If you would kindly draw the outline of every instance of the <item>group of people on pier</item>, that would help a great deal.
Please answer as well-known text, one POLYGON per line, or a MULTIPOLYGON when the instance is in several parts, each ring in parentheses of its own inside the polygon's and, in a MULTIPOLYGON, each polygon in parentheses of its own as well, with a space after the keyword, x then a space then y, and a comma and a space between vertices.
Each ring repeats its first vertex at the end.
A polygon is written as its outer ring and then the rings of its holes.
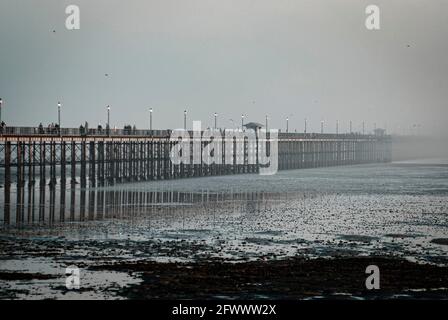
POLYGON ((58 124, 50 123, 45 129, 42 123, 40 123, 37 129, 37 133, 40 134, 58 134, 60 133, 60 129, 58 124))

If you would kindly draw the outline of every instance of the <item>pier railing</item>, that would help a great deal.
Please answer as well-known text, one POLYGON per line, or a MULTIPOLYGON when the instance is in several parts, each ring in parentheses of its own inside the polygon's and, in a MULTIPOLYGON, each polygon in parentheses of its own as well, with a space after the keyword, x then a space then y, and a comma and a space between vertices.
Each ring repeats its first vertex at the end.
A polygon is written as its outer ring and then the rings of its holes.
MULTIPOLYGON (((148 137, 169 137, 172 130, 153 130, 141 129, 93 128, 73 128, 41 127, 31 127, 14 126, 10 127, 0 128, 0 135, 7 136, 25 137, 30 136, 80 137, 86 136, 93 137, 121 137, 125 136, 148 137)), ((278 138, 282 140, 295 139, 376 139, 389 136, 382 136, 367 134, 355 133, 341 133, 337 134, 333 133, 289 133, 279 131, 278 138)), ((219 129, 222 131, 225 129, 219 129)))
POLYGON ((171 130, 146 130, 106 128, 88 128, 87 130, 84 128, 68 128, 46 127, 19 127, 15 126, 13 127, 7 127, 0 129, 0 134, 7 136, 65 136, 69 137, 78 136, 154 136, 158 137, 163 136, 168 136, 171 130))

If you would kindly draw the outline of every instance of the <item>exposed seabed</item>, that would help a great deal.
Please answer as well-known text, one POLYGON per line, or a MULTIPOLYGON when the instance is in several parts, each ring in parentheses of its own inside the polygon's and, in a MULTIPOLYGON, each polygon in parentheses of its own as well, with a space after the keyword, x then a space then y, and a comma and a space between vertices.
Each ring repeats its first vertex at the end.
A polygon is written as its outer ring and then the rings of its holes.
POLYGON ((5 299, 41 299, 202 298, 270 298, 303 299, 448 298, 448 271, 448 170, 444 164, 424 163, 400 163, 284 171, 274 176, 243 175, 125 184, 117 186, 65 188, 59 184, 54 190, 25 187, 23 191, 11 186, 9 203, 2 199, 4 206, 0 236, 0 297, 5 299), (370 264, 377 264, 381 271, 381 290, 365 290, 365 269, 370 264), (80 290, 67 290, 65 267, 76 265, 81 271, 80 290))

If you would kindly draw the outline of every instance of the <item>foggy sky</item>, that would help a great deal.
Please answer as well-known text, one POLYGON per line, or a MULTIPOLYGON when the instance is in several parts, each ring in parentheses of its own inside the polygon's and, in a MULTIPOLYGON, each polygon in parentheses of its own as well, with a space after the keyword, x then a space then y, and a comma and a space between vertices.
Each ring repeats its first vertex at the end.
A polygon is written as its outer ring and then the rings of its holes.
POLYGON ((360 131, 362 121, 366 121, 366 129, 371 130, 374 124, 391 132, 410 133, 410 127, 417 125, 421 133, 447 133, 448 51, 448 2, 444 0, 423 1, 419 0, 368 1, 356 0, 327 1, 317 0, 93 0, 1 0, 0 5, 0 96, 4 101, 1 117, 10 125, 36 126, 40 123, 57 122, 57 101, 63 102, 62 126, 77 127, 86 120, 93 126, 107 121, 106 105, 111 105, 111 126, 122 127, 125 123, 136 124, 137 128, 149 128, 149 107, 154 109, 153 128, 178 128, 183 126, 183 110, 188 109, 189 127, 192 120, 202 120, 204 126, 213 126, 213 112, 218 112, 218 126, 230 127, 241 122, 241 113, 247 114, 249 120, 264 123, 265 115, 269 115, 270 127, 284 129, 288 115, 290 131, 303 131, 304 118, 308 118, 308 131, 320 131, 320 122, 325 120, 325 132, 334 132, 336 120, 340 121, 340 132, 346 132, 352 119, 354 131, 360 131), (365 7, 374 3, 381 8, 381 31, 370 31, 365 28, 365 7), (81 30, 70 31, 65 28, 65 7, 70 4, 79 5, 81 12, 81 30))

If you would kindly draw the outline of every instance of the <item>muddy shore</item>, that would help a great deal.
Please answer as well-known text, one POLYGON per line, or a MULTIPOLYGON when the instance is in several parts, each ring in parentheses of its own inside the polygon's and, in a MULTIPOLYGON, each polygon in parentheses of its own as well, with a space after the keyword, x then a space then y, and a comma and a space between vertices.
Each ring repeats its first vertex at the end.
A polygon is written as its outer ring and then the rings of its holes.
POLYGON ((97 266, 93 269, 104 269, 141 274, 143 282, 120 291, 121 295, 133 299, 293 299, 322 298, 333 299, 362 298, 366 299, 399 298, 448 299, 448 268, 414 263, 401 259, 378 257, 323 259, 307 259, 295 257, 293 258, 270 261, 262 259, 258 261, 238 263, 228 263, 220 261, 213 261, 193 263, 159 263, 144 261, 133 263, 119 263, 97 266), (379 266, 381 271, 381 290, 367 290, 365 286, 365 267, 373 264, 379 266))
POLYGON ((57 240, 17 239, 3 238, 0 243, 3 249, 0 259, 0 266, 13 265, 9 270, 0 271, 0 298, 5 299, 95 299, 99 298, 110 299, 391 299, 448 299, 448 267, 413 261, 392 255, 364 256, 345 251, 333 252, 331 257, 312 258, 302 253, 289 257, 278 257, 271 255, 259 256, 252 260, 235 260, 212 257, 202 254, 212 249, 205 244, 191 243, 187 241, 173 241, 163 242, 155 241, 139 242, 111 240, 107 241, 86 241, 76 242, 57 240), (68 290, 65 286, 65 267, 69 265, 75 265, 82 269, 81 290, 68 290), (367 290, 365 284, 368 275, 365 271, 368 265, 377 265, 380 270, 380 290, 367 290), (13 261, 26 263, 26 270, 14 265, 13 261), (159 254, 159 260, 153 258, 155 253, 159 254), (164 252, 165 260, 160 256, 164 252))
POLYGON ((50 194, 27 188, 22 194, 16 190, 0 212, 0 299, 294 299, 448 299, 448 249, 448 173, 446 166, 424 164, 411 166, 396 164, 351 166, 343 168, 324 168, 283 172, 273 176, 241 175, 118 185, 105 188, 91 188, 50 194), (366 266, 374 264, 380 268, 380 290, 366 290, 366 266), (66 289, 67 267, 80 268, 80 290, 66 289), (34 201, 20 203, 21 198, 34 201))

